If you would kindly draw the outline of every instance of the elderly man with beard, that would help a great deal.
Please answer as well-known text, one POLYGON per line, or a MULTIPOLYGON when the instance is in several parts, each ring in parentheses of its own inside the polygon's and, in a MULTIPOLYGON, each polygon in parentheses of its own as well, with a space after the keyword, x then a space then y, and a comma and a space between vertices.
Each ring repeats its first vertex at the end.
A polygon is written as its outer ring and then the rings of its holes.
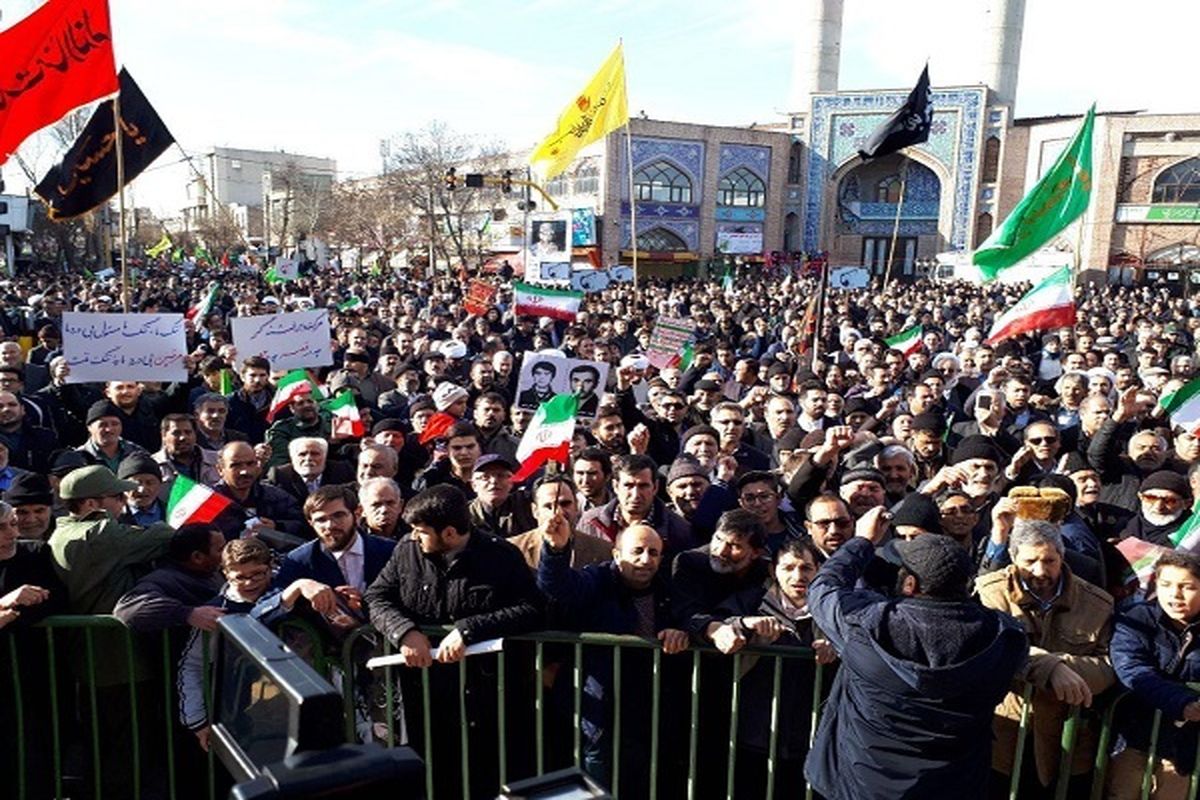
POLYGON ((1137 386, 1120 393, 1116 409, 1110 419, 1103 422, 1091 440, 1087 453, 1088 463, 1100 473, 1104 485, 1101 494, 1103 500, 1131 511, 1137 511, 1139 487, 1143 479, 1164 467, 1169 453, 1169 447, 1165 438, 1153 431, 1136 429, 1138 417, 1146 410, 1146 404, 1139 398, 1137 386), (1119 443, 1127 434, 1128 438, 1127 454, 1119 455, 1119 443))
POLYGON ((1172 549, 1175 545, 1170 536, 1189 518, 1192 498, 1190 487, 1185 477, 1170 470, 1160 470, 1149 475, 1142 481, 1138 491, 1139 511, 1127 524, 1120 534, 1122 539, 1131 537, 1172 549))
POLYGON ((1103 485, 1100 472, 1094 469, 1080 453, 1072 451, 1062 457, 1057 471, 1070 478, 1076 488, 1075 511, 1097 540, 1102 542, 1118 538, 1125 526, 1134 515, 1130 510, 1101 501, 1101 496, 1103 485))
POLYGON ((973 508, 979 515, 979 521, 972 533, 973 542, 978 543, 987 537, 989 514, 998 497, 997 491, 1000 480, 1000 468, 1008 459, 989 437, 976 435, 965 438, 953 451, 948 465, 938 472, 933 478, 920 488, 921 492, 932 497, 948 489, 960 490, 971 498, 973 508))

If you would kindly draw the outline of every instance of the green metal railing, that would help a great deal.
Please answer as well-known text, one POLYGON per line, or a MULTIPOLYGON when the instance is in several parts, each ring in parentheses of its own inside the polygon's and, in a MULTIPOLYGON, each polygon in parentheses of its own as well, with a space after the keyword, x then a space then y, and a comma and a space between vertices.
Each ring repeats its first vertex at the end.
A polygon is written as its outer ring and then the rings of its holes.
MULTIPOLYGON (((472 758, 471 724, 465 699, 472 687, 470 665, 485 663, 494 671, 497 757, 500 784, 584 761, 584 698, 590 669, 607 664, 608 774, 615 792, 656 799, 661 786, 675 775, 659 769, 663 734, 682 746, 683 720, 689 725, 679 778, 689 800, 701 793, 698 774, 722 766, 725 797, 747 797, 738 784, 739 716, 743 713, 744 677, 754 668, 771 686, 764 795, 773 797, 780 780, 780 720, 794 711, 782 705, 786 665, 797 660, 811 664, 809 746, 816 730, 828 686, 829 669, 814 663, 810 649, 785 647, 747 648, 729 658, 710 648, 694 648, 682 654, 665 656, 657 642, 630 636, 547 632, 507 639, 502 651, 421 670, 418 684, 427 797, 434 800, 438 771, 452 770, 461 784, 461 797, 470 797, 471 772, 482 762, 472 758), (631 730, 630 714, 646 716, 647 708, 631 706, 649 693, 649 718, 648 753, 644 774, 634 775, 622 758, 622 734, 631 730), (437 750, 431 721, 434 715, 457 720, 458 756, 437 750), (708 696, 729 697, 722 730, 702 729, 701 690, 708 696), (554 665, 569 691, 555 714, 543 679, 554 665), (705 762, 700 740, 716 734, 727 748, 722 765, 705 762), (457 670, 457 692, 432 691, 432 670, 457 670), (650 685, 633 685, 627 655, 645 662, 635 672, 650 685), (519 727, 532 710, 533 731, 519 727), (672 694, 664 712, 664 685, 672 694), (728 684, 714 685, 723 670, 728 684)), ((52 617, 21 637, 25 647, 38 653, 23 653, 15 637, 0 632, 0 660, 10 675, 17 769, 13 781, 18 799, 29 797, 35 776, 28 774, 30 748, 39 744, 25 736, 34 709, 48 707, 51 781, 55 798, 63 798, 76 786, 98 798, 115 796, 105 781, 104 749, 118 746, 132 768, 132 798, 140 797, 149 775, 142 767, 153 760, 142 750, 146 732, 162 731, 166 757, 152 780, 166 783, 168 797, 174 800, 185 782, 192 788, 202 779, 208 797, 215 796, 219 766, 209 753, 207 775, 187 774, 176 761, 176 667, 167 635, 143 636, 132 633, 113 617, 52 617), (128 742, 102 741, 100 668, 110 683, 119 667, 132 724, 128 742), (29 680, 22 662, 44 653, 46 698, 29 694, 42 683, 29 680), (98 663, 98 637, 119 643, 120 663, 98 663), (155 682, 140 681, 138 657, 155 661, 155 682), (151 689, 162 692, 163 710, 155 709, 151 689)), ((353 632, 339 645, 322 644, 319 633, 302 623, 288 623, 288 634, 312 637, 314 667, 342 683, 347 741, 357 740, 364 652, 393 653, 390 643, 370 644, 377 635, 369 626, 353 632)), ((1103 797, 1112 741, 1112 721, 1124 694, 1089 714, 1075 707, 1063 723, 1054 798, 1067 798, 1076 746, 1084 726, 1093 726, 1097 736, 1090 797, 1103 797)), ((383 720, 367 719, 373 726, 383 721, 381 742, 389 747, 405 743, 398 726, 398 676, 409 667, 395 666, 374 672, 371 679, 382 698, 383 720)), ((1009 790, 1010 800, 1020 800, 1021 775, 1033 767, 1024 763, 1034 689, 1025 687, 1009 790)), ((1142 780, 1141 798, 1151 797, 1154 772, 1160 761, 1158 730, 1174 723, 1157 715, 1142 780)), ((1190 776, 1188 800, 1198 797, 1199 769, 1190 776)), ((448 628, 427 630, 434 644, 448 628)))

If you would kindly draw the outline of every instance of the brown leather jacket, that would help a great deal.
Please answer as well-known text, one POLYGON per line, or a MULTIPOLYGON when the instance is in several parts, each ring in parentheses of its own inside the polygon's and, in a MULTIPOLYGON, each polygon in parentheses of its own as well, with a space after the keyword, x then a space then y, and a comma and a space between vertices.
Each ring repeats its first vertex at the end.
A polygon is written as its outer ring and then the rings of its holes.
MULTIPOLYGON (((1035 597, 1023 588, 1014 566, 979 577, 976 582, 977 592, 984 606, 1008 613, 1022 623, 1029 636, 1030 655, 1026 673, 997 708, 994 724, 993 768, 1008 775, 1012 768, 1022 707, 1021 696, 1028 681, 1034 688, 1028 723, 1032 739, 1038 778, 1047 787, 1055 780, 1059 766, 1062 725, 1070 710, 1066 704, 1058 701, 1050 685, 1050 675, 1060 663, 1067 665, 1086 681, 1094 696, 1113 685, 1116 678, 1108 655, 1112 629, 1113 599, 1105 591, 1073 575, 1064 563, 1062 570, 1062 591, 1045 612, 1035 597)), ((1073 757, 1072 774, 1085 773, 1092 767, 1097 739, 1093 725, 1083 725, 1079 732, 1073 757)))

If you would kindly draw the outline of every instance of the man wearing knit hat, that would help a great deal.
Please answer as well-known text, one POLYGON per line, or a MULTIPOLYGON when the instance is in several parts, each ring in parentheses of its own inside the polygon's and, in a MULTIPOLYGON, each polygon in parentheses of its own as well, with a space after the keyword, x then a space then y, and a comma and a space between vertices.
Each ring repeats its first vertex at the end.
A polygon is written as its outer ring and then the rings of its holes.
POLYGON ((39 473, 22 473, 14 478, 13 482, 4 493, 3 500, 12 506, 16 512, 16 520, 19 538, 28 540, 43 541, 49 538, 55 522, 53 512, 54 496, 48 479, 39 473))
POLYGON ((448 381, 443 381, 437 385, 432 394, 432 400, 438 412, 448 414, 456 419, 463 419, 466 413, 469 393, 465 388, 448 381))
POLYGON ((101 400, 92 404, 88 409, 86 417, 88 440, 76 449, 81 453, 89 463, 103 465, 114 473, 122 460, 133 452, 146 452, 139 445, 122 438, 121 411, 110 400, 101 400))
POLYGON ((135 525, 146 526, 165 520, 165 505, 161 497, 163 482, 160 463, 145 453, 136 453, 122 460, 117 473, 118 478, 134 482, 138 486, 126 493, 126 507, 119 519, 123 522, 135 525))
POLYGON ((974 603, 967 592, 973 569, 969 554, 951 537, 924 534, 895 546, 902 562, 899 600, 857 586, 889 528, 890 516, 882 507, 868 511, 856 524, 856 536, 833 553, 808 588, 808 604, 816 624, 834 645, 842 663, 806 762, 805 775, 812 787, 828 800, 857 800, 861 798, 953 798, 975 796, 986 782, 991 746, 992 709, 1005 695, 1029 651, 1025 632, 1012 618, 974 603), (899 724, 906 734, 895 736, 899 724))
POLYGON ((1138 491, 1139 513, 1131 519, 1121 533, 1120 538, 1132 537, 1169 548, 1175 547, 1170 536, 1189 518, 1192 497, 1187 478, 1173 471, 1161 470, 1150 474, 1141 483, 1138 491))

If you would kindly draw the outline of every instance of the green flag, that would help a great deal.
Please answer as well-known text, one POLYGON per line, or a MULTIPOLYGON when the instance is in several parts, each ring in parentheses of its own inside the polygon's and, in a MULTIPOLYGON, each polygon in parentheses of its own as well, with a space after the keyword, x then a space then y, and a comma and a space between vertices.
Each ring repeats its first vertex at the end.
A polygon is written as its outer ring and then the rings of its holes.
POLYGON ((1050 170, 1023 198, 1004 221, 973 254, 973 263, 978 266, 985 282, 995 279, 999 272, 1027 257, 1049 242, 1086 210, 1092 186, 1092 138, 1094 115, 1093 104, 1076 134, 1050 170))

